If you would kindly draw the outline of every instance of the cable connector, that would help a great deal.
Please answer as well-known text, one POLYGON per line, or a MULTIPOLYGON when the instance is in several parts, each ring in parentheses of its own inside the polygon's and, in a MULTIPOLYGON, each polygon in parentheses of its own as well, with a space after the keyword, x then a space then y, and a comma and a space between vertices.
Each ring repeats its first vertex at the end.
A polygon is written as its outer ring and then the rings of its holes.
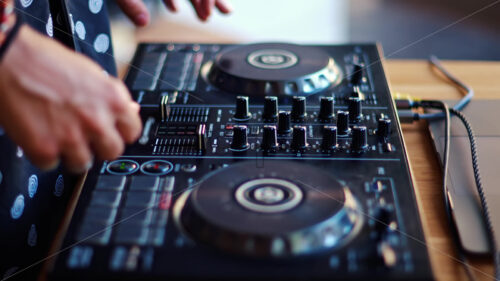
POLYGON ((415 121, 416 121, 420 120, 419 115, 418 113, 411 110, 408 110, 404 109, 402 110, 398 110, 398 116, 401 123, 412 123, 415 121))
POLYGON ((395 93, 394 98, 396 106, 398 110, 403 109, 408 109, 415 108, 420 106, 420 101, 421 100, 413 98, 410 94, 395 93))

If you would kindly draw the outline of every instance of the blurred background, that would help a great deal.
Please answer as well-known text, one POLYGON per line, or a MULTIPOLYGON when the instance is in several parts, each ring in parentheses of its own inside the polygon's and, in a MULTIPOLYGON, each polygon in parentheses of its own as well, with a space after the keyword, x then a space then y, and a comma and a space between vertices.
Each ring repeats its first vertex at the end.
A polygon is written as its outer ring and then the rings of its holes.
POLYGON ((432 53, 444 59, 479 60, 500 60, 500 5, 494 0, 316 0, 229 0, 235 10, 229 17, 215 12, 207 23, 202 23, 198 21, 192 8, 187 0, 177 0, 180 12, 174 13, 168 12, 160 0, 146 0, 152 12, 153 22, 149 27, 136 30, 114 6, 110 7, 116 56, 119 64, 128 62, 135 49, 137 42, 145 41, 194 42, 247 42, 282 41, 300 43, 315 43, 330 44, 346 42, 364 42, 377 41, 381 42, 387 58, 425 59, 432 53))

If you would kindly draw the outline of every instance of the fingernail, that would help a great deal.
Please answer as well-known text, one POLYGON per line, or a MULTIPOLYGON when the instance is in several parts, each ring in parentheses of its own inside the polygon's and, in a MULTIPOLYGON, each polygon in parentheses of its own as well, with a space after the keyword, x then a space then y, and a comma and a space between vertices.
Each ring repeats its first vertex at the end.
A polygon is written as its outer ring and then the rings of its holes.
POLYGON ((147 14, 143 13, 139 14, 136 18, 138 24, 142 26, 147 25, 148 21, 148 17, 147 14))

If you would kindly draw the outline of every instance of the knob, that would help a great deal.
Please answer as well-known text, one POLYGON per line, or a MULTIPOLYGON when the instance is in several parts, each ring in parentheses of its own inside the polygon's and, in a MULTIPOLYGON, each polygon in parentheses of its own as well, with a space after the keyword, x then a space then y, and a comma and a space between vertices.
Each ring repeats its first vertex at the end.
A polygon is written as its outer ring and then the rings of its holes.
POLYGON ((332 97, 321 97, 320 103, 319 118, 320 120, 328 122, 328 121, 332 120, 334 112, 334 98, 332 97))
POLYGON ((292 139, 291 148, 295 150, 303 150, 308 146, 307 141, 307 134, 306 127, 304 126, 294 126, 293 128, 292 139))
POLYGON ((391 120, 386 118, 381 118, 378 120, 377 127, 377 131, 376 131, 379 141, 384 142, 386 142, 391 132, 391 120))
POLYGON ((264 100, 263 119, 267 121, 275 121, 278 114, 278 98, 275 96, 266 96, 264 100))
POLYGON ((231 149, 237 151, 241 151, 245 150, 249 148, 249 145, 247 139, 247 126, 243 125, 234 125, 233 130, 233 136, 231 145, 231 149))
POLYGON ((349 134, 350 131, 349 126, 349 112, 343 111, 338 111, 337 114, 337 130, 339 135, 345 135, 349 134))
POLYGON ((235 121, 245 121, 250 119, 251 115, 249 111, 249 100, 247 96, 237 96, 236 101, 236 108, 234 116, 235 121))
POLYGON ((278 147, 277 138, 277 133, 276 126, 272 125, 264 125, 263 130, 263 135, 261 147, 263 150, 270 151, 274 150, 278 147))
POLYGON ((280 111, 278 115, 278 134, 287 134, 291 132, 291 124, 290 126, 291 120, 290 112, 284 111, 280 111))
POLYGON ((305 97, 301 96, 294 96, 292 100, 292 113, 291 111, 292 119, 296 122, 302 122, 306 115, 306 101, 305 97))
POLYGON ((360 99, 361 101, 365 100, 365 94, 360 90, 358 86, 353 86, 355 87, 352 87, 350 95, 347 97, 349 98, 351 97, 360 99))
POLYGON ((364 150, 368 147, 367 140, 367 128, 364 126, 354 126, 352 130, 352 150, 360 152, 364 150))
POLYGON ((353 97, 350 97, 348 100, 348 106, 349 116, 350 122, 357 122, 362 119, 362 106, 361 99, 353 97))
POLYGON ((361 84, 363 77, 363 67, 361 64, 357 63, 356 63, 352 65, 352 70, 349 81, 350 79, 351 84, 356 85, 357 85, 361 84))
POLYGON ((321 146, 323 150, 332 150, 336 148, 337 148, 337 127, 335 126, 324 126, 323 129, 323 135, 322 142, 321 146))

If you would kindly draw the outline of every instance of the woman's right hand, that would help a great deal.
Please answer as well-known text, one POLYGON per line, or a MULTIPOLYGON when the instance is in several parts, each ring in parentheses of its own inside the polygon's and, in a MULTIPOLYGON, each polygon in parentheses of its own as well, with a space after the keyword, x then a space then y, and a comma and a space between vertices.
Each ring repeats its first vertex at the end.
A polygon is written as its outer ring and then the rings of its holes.
POLYGON ((86 57, 76 53, 51 39, 44 37, 26 25, 21 27, 17 36, 0 63, 0 125, 11 139, 21 147, 32 163, 43 169, 53 168, 62 160, 67 167, 76 172, 81 172, 90 167, 94 156, 102 160, 109 160, 117 157, 124 151, 124 144, 134 142, 140 134, 142 125, 139 115, 139 105, 133 102, 127 89, 121 81, 106 74, 102 68, 86 57))

